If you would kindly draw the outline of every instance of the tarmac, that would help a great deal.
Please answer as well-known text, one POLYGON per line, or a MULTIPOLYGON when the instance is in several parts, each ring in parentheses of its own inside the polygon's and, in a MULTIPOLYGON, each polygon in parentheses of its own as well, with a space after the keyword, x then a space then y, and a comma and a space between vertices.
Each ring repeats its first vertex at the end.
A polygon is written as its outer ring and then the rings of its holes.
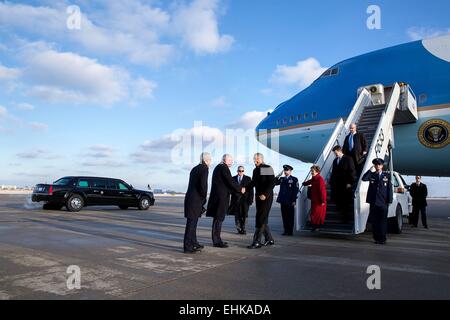
POLYGON ((201 218, 198 233, 199 241, 206 246, 202 253, 187 255, 181 251, 185 223, 182 197, 157 197, 155 206, 148 211, 130 210, 124 211, 114 207, 99 207, 85 208, 79 214, 65 211, 43 211, 41 205, 31 203, 29 195, 8 195, 0 194, 0 299, 153 299, 226 300, 370 299, 450 299, 450 200, 430 200, 428 209, 429 229, 405 227, 401 235, 388 234, 388 244, 383 246, 373 244, 370 233, 354 236, 334 236, 307 232, 297 233, 292 237, 281 237, 282 227, 279 206, 275 203, 269 221, 275 238, 276 246, 255 250, 245 248, 251 243, 254 220, 254 206, 250 212, 248 234, 244 236, 235 233, 233 217, 226 217, 222 238, 230 244, 230 249, 212 248, 210 237, 212 219, 201 218), (367 284, 368 277, 367 268, 372 265, 380 266, 380 290, 369 290, 367 284), (67 284, 73 275, 67 271, 70 265, 80 269, 80 290, 67 284))

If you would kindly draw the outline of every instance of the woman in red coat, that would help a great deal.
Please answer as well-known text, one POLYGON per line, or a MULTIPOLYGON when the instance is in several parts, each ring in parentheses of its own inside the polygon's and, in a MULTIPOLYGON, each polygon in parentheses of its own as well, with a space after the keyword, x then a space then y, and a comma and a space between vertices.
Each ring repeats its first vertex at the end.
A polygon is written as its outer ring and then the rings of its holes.
POLYGON ((327 195, 325 182, 323 178, 320 174, 320 167, 315 165, 311 167, 312 179, 309 180, 303 183, 304 186, 311 186, 311 213, 310 217, 312 226, 312 231, 317 230, 320 226, 324 224, 326 213, 327 203, 327 195))

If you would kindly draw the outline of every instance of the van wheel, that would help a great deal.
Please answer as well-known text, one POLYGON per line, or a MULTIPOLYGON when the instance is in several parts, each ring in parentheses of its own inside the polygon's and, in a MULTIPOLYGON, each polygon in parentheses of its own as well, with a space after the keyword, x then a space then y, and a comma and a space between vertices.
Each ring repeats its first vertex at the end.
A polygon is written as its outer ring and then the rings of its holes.
POLYGON ((83 208, 84 204, 84 200, 80 195, 76 194, 68 198, 66 205, 68 211, 73 212, 78 212, 83 208))
POLYGON ((388 231, 391 233, 397 234, 401 234, 402 230, 403 222, 403 215, 401 206, 398 203, 396 210, 396 216, 388 219, 388 231))
POLYGON ((148 210, 150 206, 150 199, 147 197, 142 197, 139 201, 139 202, 138 206, 139 210, 148 210))
POLYGON ((128 208, 128 206, 119 206, 119 208, 123 210, 127 210, 128 208))

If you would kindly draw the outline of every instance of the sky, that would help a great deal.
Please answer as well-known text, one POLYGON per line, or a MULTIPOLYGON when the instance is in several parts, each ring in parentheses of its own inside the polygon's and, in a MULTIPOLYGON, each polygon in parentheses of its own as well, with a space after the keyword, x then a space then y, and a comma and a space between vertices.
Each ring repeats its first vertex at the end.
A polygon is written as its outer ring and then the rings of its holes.
MULTIPOLYGON (((252 168, 251 157, 255 151, 262 151, 277 172, 285 162, 292 164, 298 177, 302 180, 309 165, 284 157, 265 149, 253 140, 253 129, 266 114, 280 103, 305 88, 328 67, 344 59, 389 46, 448 33, 450 5, 449 1, 376 1, 224 0, 146 1, 140 0, 118 1, 0 1, 0 184, 27 186, 42 182, 50 182, 66 175, 91 175, 121 178, 138 187, 150 185, 157 188, 185 191, 190 168, 195 165, 200 151, 212 149, 215 164, 219 162, 223 151, 229 152, 230 147, 222 148, 220 143, 228 134, 239 140, 245 134, 249 141, 245 149, 235 151, 236 164, 245 164, 249 174, 252 168), (376 5, 380 8, 381 28, 372 30, 367 27, 369 5, 376 5), (180 146, 189 139, 195 146, 188 152, 180 146)), ((436 194, 444 195, 441 186, 449 183, 449 179, 433 179, 436 194)))

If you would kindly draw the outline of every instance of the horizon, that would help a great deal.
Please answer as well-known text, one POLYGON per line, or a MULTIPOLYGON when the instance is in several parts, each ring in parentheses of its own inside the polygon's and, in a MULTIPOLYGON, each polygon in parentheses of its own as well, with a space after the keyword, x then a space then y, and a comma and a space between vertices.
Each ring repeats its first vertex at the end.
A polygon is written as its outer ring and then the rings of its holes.
MULTIPOLYGON (((382 20, 380 28, 372 30, 366 26, 369 3, 365 1, 308 3, 297 1, 266 1, 205 0, 154 2, 132 0, 127 2, 34 0, 29 2, 0 0, 0 147, 1 184, 30 186, 69 175, 88 175, 120 178, 135 186, 148 186, 185 192, 190 170, 196 164, 199 152, 211 150, 216 165, 224 152, 234 155, 236 163, 231 170, 234 176, 237 165, 245 165, 249 176, 253 167, 251 158, 255 152, 263 152, 277 173, 286 162, 295 168, 294 174, 302 181, 311 165, 278 154, 258 143, 254 137, 254 129, 266 114, 282 102, 308 87, 324 70, 340 61, 362 54, 407 42, 449 34, 448 15, 450 3, 442 0, 429 3, 411 0, 407 15, 398 15, 404 8, 403 4, 390 1, 378 1, 382 20), (338 19, 339 23, 323 24, 338 19), (433 10, 433 15, 422 15, 433 10)), ((450 196, 450 178, 425 177, 433 194, 450 196)))

